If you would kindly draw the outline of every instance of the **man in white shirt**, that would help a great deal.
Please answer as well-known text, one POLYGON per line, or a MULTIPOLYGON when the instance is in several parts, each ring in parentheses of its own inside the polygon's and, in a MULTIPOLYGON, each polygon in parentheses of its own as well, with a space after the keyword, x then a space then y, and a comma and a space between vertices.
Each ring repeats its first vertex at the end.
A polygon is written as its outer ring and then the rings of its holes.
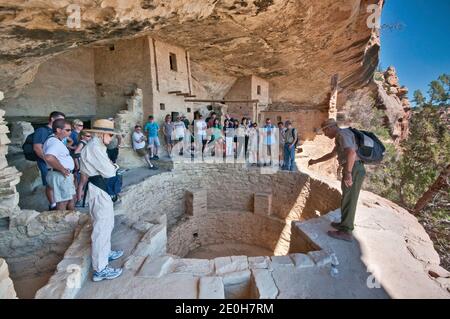
POLYGON ((57 210, 74 210, 74 200, 73 198, 76 193, 73 176, 74 162, 67 147, 61 142, 71 134, 71 125, 63 119, 58 119, 53 122, 52 127, 53 135, 47 139, 43 145, 43 152, 46 163, 49 170, 46 179, 49 186, 53 191, 53 194, 57 210))
POLYGON ((133 148, 139 157, 144 157, 144 158, 149 167, 149 169, 157 169, 157 167, 151 163, 149 154, 145 146, 146 146, 146 142, 144 134, 142 132, 142 128, 139 124, 135 126, 135 131, 133 132, 132 137, 133 148))

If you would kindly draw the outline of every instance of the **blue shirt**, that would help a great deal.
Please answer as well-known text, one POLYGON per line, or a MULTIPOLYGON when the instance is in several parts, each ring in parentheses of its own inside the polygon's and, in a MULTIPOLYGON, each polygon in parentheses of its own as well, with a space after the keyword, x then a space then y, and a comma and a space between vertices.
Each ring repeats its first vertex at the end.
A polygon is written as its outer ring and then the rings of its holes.
POLYGON ((153 122, 147 122, 144 128, 145 131, 148 131, 148 137, 149 137, 153 138, 158 136, 158 132, 159 126, 155 121, 153 122))
MULTIPOLYGON (((53 133, 52 128, 51 128, 47 126, 43 126, 45 127, 41 127, 36 130, 33 137, 33 144, 42 144, 42 146, 47 139, 47 137, 53 133)), ((46 162, 40 158, 37 160, 44 163, 46 162)))
MULTIPOLYGON (((79 135, 78 131, 72 130, 70 136, 70 138, 73 142, 72 146, 76 147, 79 143, 78 139, 79 135)), ((66 142, 65 144, 67 144, 66 142)))

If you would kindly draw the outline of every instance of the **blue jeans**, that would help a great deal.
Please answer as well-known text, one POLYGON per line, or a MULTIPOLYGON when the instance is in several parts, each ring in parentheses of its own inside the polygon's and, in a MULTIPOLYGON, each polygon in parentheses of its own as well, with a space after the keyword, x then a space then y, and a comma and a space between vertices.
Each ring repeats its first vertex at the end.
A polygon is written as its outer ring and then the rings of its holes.
POLYGON ((48 173, 48 167, 45 161, 41 160, 37 160, 37 164, 41 174, 42 184, 45 186, 47 186, 47 182, 46 177, 48 173))
POLYGON ((286 170, 292 171, 296 170, 295 157, 295 145, 291 147, 289 147, 290 145, 289 143, 285 143, 284 146, 284 164, 283 169, 286 170))

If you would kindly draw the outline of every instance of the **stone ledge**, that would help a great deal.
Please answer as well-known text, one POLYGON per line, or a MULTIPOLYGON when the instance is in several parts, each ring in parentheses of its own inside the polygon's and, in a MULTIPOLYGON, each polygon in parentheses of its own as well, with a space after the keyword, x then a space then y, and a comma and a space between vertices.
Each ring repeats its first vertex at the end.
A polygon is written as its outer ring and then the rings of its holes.
POLYGON ((199 293, 198 298, 201 299, 225 299, 224 283, 223 282, 221 277, 202 277, 199 281, 199 293))
POLYGON ((73 242, 66 252, 62 261, 57 266, 57 270, 46 285, 37 291, 35 298, 38 299, 74 299, 87 278, 91 264, 91 250, 90 245, 91 225, 86 223, 82 228, 73 242))

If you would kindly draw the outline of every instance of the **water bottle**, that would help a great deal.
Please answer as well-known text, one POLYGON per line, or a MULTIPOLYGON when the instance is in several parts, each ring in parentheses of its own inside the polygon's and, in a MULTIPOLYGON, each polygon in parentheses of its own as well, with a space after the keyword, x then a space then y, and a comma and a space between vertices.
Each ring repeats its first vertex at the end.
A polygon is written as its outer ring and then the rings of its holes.
POLYGON ((336 266, 337 265, 331 264, 331 268, 330 273, 331 277, 337 278, 339 274, 339 272, 336 266))

